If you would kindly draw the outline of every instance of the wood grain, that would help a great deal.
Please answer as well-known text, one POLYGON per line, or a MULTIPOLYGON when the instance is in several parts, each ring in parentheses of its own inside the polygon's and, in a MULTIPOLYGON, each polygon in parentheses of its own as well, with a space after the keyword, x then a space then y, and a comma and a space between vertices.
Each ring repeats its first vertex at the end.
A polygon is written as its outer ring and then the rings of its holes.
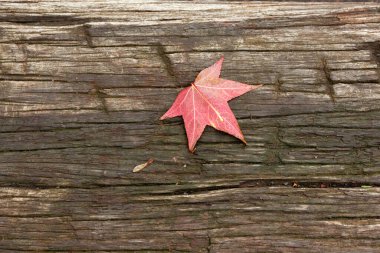
POLYGON ((214 1, 198 2, 150 0, 146 1, 10 1, 0 0, 0 204, 0 252, 303 252, 377 252, 380 242, 380 3, 299 3, 214 1), (232 137, 207 127, 194 154, 189 154, 182 120, 178 118, 161 122, 159 118, 169 107, 180 89, 188 85, 198 72, 222 56, 226 57, 221 77, 251 84, 265 84, 261 88, 230 102, 247 141, 247 146, 232 137), (154 158, 151 166, 138 173, 132 173, 133 167, 154 158))

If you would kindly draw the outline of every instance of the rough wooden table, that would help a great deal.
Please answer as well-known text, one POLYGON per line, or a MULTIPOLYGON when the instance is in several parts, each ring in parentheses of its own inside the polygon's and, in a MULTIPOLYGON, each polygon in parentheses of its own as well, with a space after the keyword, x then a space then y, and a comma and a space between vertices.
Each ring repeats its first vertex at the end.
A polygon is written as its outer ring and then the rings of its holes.
POLYGON ((1 1, 0 9, 0 252, 252 252, 380 252, 380 3, 280 3, 157 1, 97 1, 1 1), (159 118, 168 108, 181 88, 187 86, 200 70, 216 61, 222 55, 226 56, 222 77, 251 84, 262 83, 263 87, 230 102, 248 142, 247 146, 232 137, 208 128, 198 144, 196 154, 188 153, 182 118, 159 122, 159 118), (154 158, 154 163, 139 173, 132 173, 132 168, 154 158))

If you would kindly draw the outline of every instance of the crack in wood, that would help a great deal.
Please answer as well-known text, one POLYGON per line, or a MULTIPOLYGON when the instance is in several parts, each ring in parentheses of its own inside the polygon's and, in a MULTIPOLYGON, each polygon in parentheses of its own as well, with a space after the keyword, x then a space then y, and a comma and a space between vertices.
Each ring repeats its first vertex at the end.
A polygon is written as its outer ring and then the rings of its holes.
POLYGON ((326 219, 339 220, 361 220, 376 219, 380 219, 380 216, 375 214, 373 216, 371 215, 353 216, 353 215, 335 216, 327 216, 326 219))
POLYGON ((3 153, 21 153, 37 151, 60 150, 71 149, 90 148, 112 148, 125 149, 129 149, 129 147, 126 147, 122 145, 88 145, 90 144, 85 145, 81 144, 83 145, 74 146, 56 147, 37 148, 25 149, 6 149, 0 150, 0 154, 3 153))
POLYGON ((371 49, 372 55, 377 64, 378 82, 380 85, 380 41, 376 41, 374 42, 369 44, 371 49))
POLYGON ((265 158, 264 164, 269 165, 275 165, 284 164, 283 160, 281 159, 280 150, 282 150, 284 146, 285 147, 289 147, 289 145, 281 140, 280 133, 280 127, 278 123, 276 125, 276 129, 274 133, 274 138, 272 139, 273 141, 267 151, 266 160, 265 158))
MULTIPOLYGON (((167 51, 166 54, 168 55, 172 54, 191 53, 237 53, 242 52, 261 53, 279 53, 310 52, 348 52, 353 51, 355 50, 345 49, 203 49, 192 49, 190 50, 175 50, 167 51)), ((205 38, 207 37, 206 35, 205 38)))
POLYGON ((233 189, 245 188, 268 187, 280 187, 313 188, 362 188, 363 186, 372 187, 380 187, 380 183, 366 182, 356 182, 350 181, 344 182, 327 180, 323 181, 304 180, 295 178, 290 178, 288 179, 255 179, 247 180, 226 185, 221 185, 209 186, 193 188, 184 188, 167 192, 157 192, 147 194, 150 196, 166 196, 189 195, 193 195, 233 189))
POLYGON ((369 50, 371 53, 371 57, 374 62, 376 62, 377 68, 378 79, 377 82, 378 83, 380 84, 380 40, 377 41, 369 42, 364 43, 359 46, 358 45, 358 50, 369 50))
POLYGON ((331 181, 325 180, 327 181, 319 181, 290 179, 286 180, 280 179, 260 179, 256 180, 248 180, 240 183, 239 188, 250 187, 265 187, 269 186, 294 187, 295 183, 297 186, 297 188, 362 188, 363 185, 373 187, 379 187, 380 185, 379 183, 352 182, 347 182, 331 181))
MULTIPOLYGON (((71 186, 64 186, 32 184, 22 184, 18 183, 8 184, 2 184, 1 187, 10 189, 12 188, 22 190, 85 190, 89 191, 103 189, 119 189, 123 188, 128 189, 135 187, 160 187, 168 190, 164 191, 140 193, 144 196, 170 196, 193 195, 216 192, 221 191, 245 188, 261 188, 274 187, 297 188, 302 188, 306 189, 313 188, 333 188, 337 189, 352 188, 376 188, 380 187, 380 183, 368 182, 341 181, 327 180, 310 180, 298 178, 279 179, 275 178, 269 178, 265 179, 253 179, 235 182, 231 182, 228 184, 209 186, 204 186, 203 182, 200 186, 194 185, 194 188, 185 188, 175 189, 176 186, 182 186, 175 183, 151 183, 131 184, 93 185, 79 187, 71 186)), ((46 218, 53 217, 49 214, 33 214, 29 215, 9 214, 4 217, 37 217, 46 218)), ((57 217, 67 218, 66 215, 61 215, 57 217)))
POLYGON ((84 37, 88 47, 93 48, 95 47, 93 43, 92 34, 91 36, 90 30, 91 26, 88 24, 84 24, 82 27, 82 31, 84 35, 84 37))
POLYGON ((99 100, 101 102, 102 108, 105 113, 109 114, 109 110, 105 99, 107 96, 107 94, 101 91, 101 88, 96 84, 92 84, 92 85, 94 88, 88 92, 91 94, 94 94, 99 100))
POLYGON ((379 69, 380 67, 380 41, 376 41, 368 43, 369 48, 371 52, 373 58, 376 62, 379 69))
POLYGON ((24 14, 15 14, 0 16, 0 22, 7 22, 16 24, 27 25, 36 26, 34 25, 43 26, 61 26, 80 25, 87 22, 101 20, 98 18, 83 18, 70 15, 54 15, 52 14, 48 15, 44 15, 28 14, 24 14))
POLYGON ((282 89, 283 81, 281 80, 279 75, 277 75, 275 85, 276 98, 279 99, 280 96, 283 91, 282 89))
POLYGON ((211 253, 211 248, 212 244, 211 237, 209 233, 206 233, 207 238, 207 242, 208 244, 206 248, 207 252, 207 253, 211 253))
POLYGON ((165 47, 160 43, 156 43, 158 44, 153 44, 156 48, 157 49, 157 53, 161 59, 164 64, 166 70, 169 75, 173 80, 175 82, 175 86, 180 88, 179 83, 177 77, 173 68, 173 65, 171 60, 168 56, 166 52, 165 47))
POLYGON ((17 46, 22 53, 22 62, 23 62, 22 64, 24 73, 27 74, 28 72, 28 54, 27 43, 23 43, 21 44, 17 44, 17 46))
POLYGON ((71 215, 69 216, 63 216, 64 222, 65 220, 68 225, 69 225, 70 229, 69 229, 72 233, 76 241, 80 242, 80 240, 79 236, 77 232, 77 230, 72 223, 73 223, 72 217, 71 215))
POLYGON ((329 68, 328 67, 326 58, 322 58, 321 60, 322 64, 322 70, 325 76, 325 78, 327 82, 325 82, 326 92, 327 94, 330 98, 333 103, 337 102, 336 101, 335 96, 334 83, 331 77, 331 72, 329 68))

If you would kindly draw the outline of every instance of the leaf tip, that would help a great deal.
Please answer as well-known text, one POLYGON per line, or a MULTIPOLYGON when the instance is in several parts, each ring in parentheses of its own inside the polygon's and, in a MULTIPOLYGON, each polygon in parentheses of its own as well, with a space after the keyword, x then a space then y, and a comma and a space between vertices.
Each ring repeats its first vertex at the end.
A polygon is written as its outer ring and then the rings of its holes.
POLYGON ((218 64, 222 64, 224 60, 224 57, 223 54, 217 62, 218 64))
POLYGON ((194 146, 191 150, 190 148, 189 150, 193 155, 196 149, 194 146))
POLYGON ((249 86, 251 87, 251 91, 252 90, 259 88, 263 86, 263 84, 256 84, 258 85, 253 85, 249 86))
POLYGON ((190 152, 193 154, 195 152, 196 148, 195 147, 196 143, 192 144, 189 143, 188 146, 189 153, 190 152))

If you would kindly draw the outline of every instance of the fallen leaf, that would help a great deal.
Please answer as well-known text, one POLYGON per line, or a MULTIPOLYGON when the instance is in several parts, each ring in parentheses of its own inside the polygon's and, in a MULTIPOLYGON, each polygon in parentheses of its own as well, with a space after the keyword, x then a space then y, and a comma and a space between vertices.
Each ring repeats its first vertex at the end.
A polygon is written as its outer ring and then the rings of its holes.
POLYGON ((206 126, 211 126, 216 129, 227 133, 236 137, 246 144, 246 142, 235 117, 228 104, 228 101, 262 85, 255 85, 253 86, 246 84, 220 78, 221 69, 224 58, 223 57, 213 65, 201 71, 191 85, 180 92, 169 110, 160 118, 161 120, 179 116, 183 116, 188 142, 188 147, 191 152, 195 151, 195 146, 198 140, 201 136, 206 126))
POLYGON ((150 159, 145 163, 141 164, 134 167, 133 172, 135 173, 140 171, 147 167, 154 162, 154 159, 150 159))

